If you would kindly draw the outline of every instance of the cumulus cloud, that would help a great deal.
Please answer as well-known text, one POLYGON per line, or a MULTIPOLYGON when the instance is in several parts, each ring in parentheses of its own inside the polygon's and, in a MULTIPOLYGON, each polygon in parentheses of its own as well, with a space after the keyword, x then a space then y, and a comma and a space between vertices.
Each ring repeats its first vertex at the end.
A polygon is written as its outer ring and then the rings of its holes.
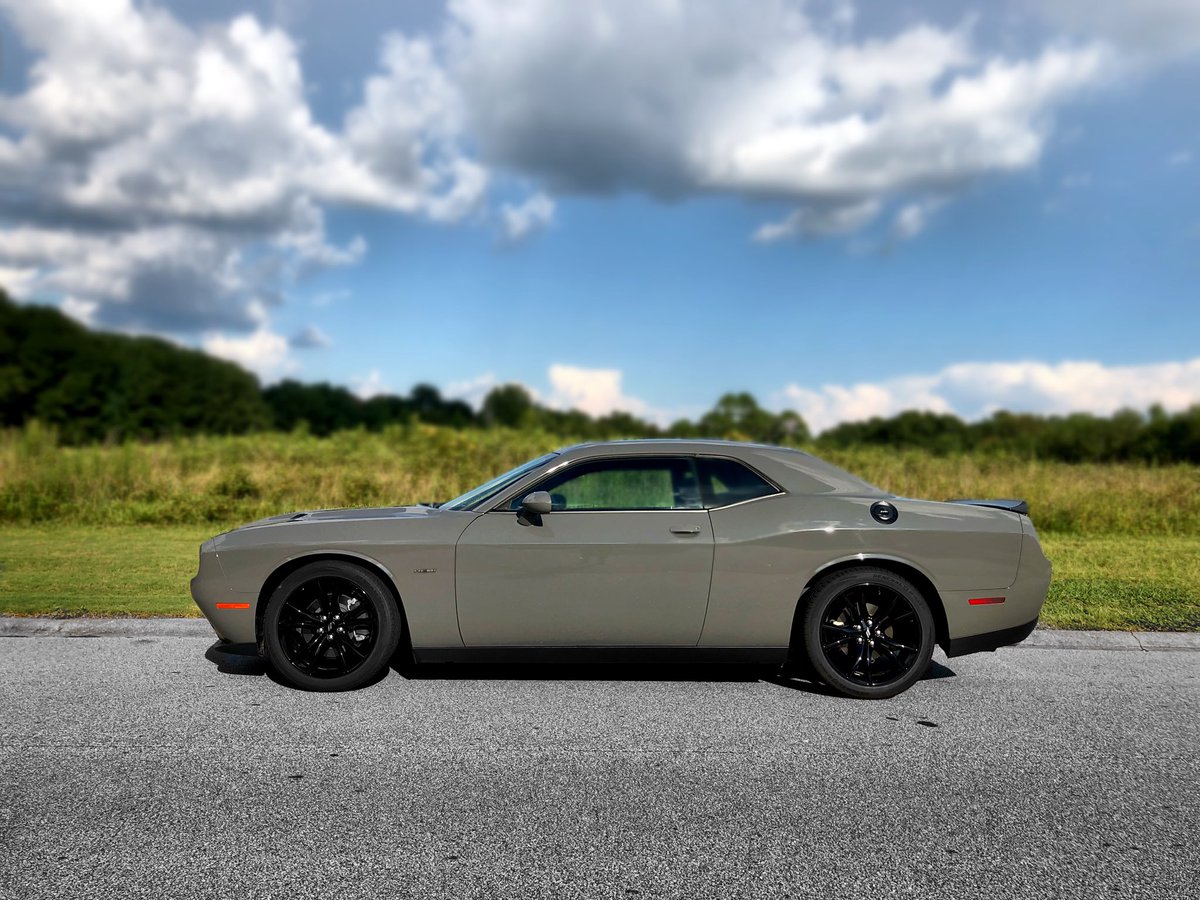
POLYGON ((933 215, 942 204, 940 200, 932 198, 906 204, 896 213, 892 225, 892 236, 898 240, 907 240, 915 238, 924 231, 933 215))
POLYGON ((799 208, 780 221, 765 223, 757 229, 753 236, 756 241, 769 242, 795 236, 808 237, 825 237, 849 233, 857 230, 872 220, 879 212, 881 205, 877 199, 868 199, 849 203, 811 204, 799 208))
MULTIPOLYGON (((447 398, 464 400, 478 412, 482 407, 483 402, 489 392, 501 383, 494 373, 489 372, 470 379, 465 379, 449 383, 442 392, 447 398)), ((522 385, 536 399, 537 395, 533 390, 526 386, 522 385)))
POLYGON ((500 219, 505 239, 511 243, 517 243, 552 224, 556 207, 554 201, 544 193, 538 191, 519 204, 504 204, 500 211, 500 219))
POLYGON ((846 26, 809 18, 808 7, 779 0, 743 5, 733 17, 725 4, 523 0, 503 5, 477 0, 451 2, 446 61, 484 160, 537 177, 553 191, 594 192, 633 190, 664 197, 719 191, 793 201, 796 212, 784 221, 762 226, 757 239, 835 234, 863 227, 890 198, 950 194, 979 176, 1028 168, 1039 160, 1057 106, 1102 78, 1107 57, 1100 44, 1050 45, 1020 57, 986 52, 974 46, 968 29, 915 25, 890 36, 856 39, 846 26))
POLYGON ((263 350, 263 323, 290 283, 315 269, 356 264, 368 250, 361 236, 339 245, 326 235, 324 208, 332 204, 367 205, 445 222, 470 214, 486 185, 486 174, 459 148, 457 108, 443 74, 422 42, 391 38, 384 44, 379 73, 366 82, 362 104, 350 109, 340 132, 318 124, 310 111, 296 45, 288 34, 246 15, 210 27, 190 28, 159 7, 115 0, 89 2, 0 0, 0 5, 35 58, 21 93, 0 95, 0 183, 8 225, 0 228, 0 266, 20 291, 67 299, 97 324, 187 336, 250 332, 263 350))
POLYGON ((1124 407, 1143 410, 1157 403, 1174 412, 1200 402, 1200 357, 1187 361, 1134 366, 1108 366, 1094 361, 1038 362, 977 362, 954 364, 932 374, 915 374, 849 385, 828 384, 814 389, 790 383, 775 400, 801 413, 814 431, 822 431, 841 422, 888 416, 911 409, 954 414, 969 420, 982 418, 1000 409, 1047 414, 1062 414, 1079 411, 1108 415, 1124 407))
POLYGON ((626 395, 622 388, 622 372, 617 369, 593 369, 554 363, 549 368, 547 374, 551 389, 547 404, 562 409, 577 409, 595 417, 618 411, 628 412, 638 415, 647 415, 650 411, 648 405, 640 399, 626 395))
POLYGON ((386 382, 379 370, 373 369, 368 375, 351 379, 352 391, 361 399, 366 400, 378 395, 395 393, 386 382))
POLYGON ((219 333, 211 333, 204 336, 202 346, 207 353, 233 362, 255 373, 265 382, 270 383, 286 375, 295 373, 297 366, 288 356, 289 343, 287 339, 264 326, 260 327, 249 335, 235 337, 219 333))

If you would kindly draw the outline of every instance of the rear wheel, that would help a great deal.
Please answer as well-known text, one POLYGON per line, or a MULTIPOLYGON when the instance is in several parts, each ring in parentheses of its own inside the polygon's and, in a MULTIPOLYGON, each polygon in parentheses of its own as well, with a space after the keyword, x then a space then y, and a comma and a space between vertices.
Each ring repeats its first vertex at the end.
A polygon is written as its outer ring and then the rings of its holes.
POLYGON ((885 568, 859 567, 830 574, 815 584, 804 617, 802 631, 809 666, 818 679, 847 696, 869 699, 887 698, 905 691, 927 671, 934 646, 934 626, 931 612, 925 598, 910 582, 885 568))
POLYGON ((307 564, 285 578, 269 599, 262 624, 268 661, 285 680, 309 690, 334 691, 358 688, 376 678, 388 665, 401 637, 402 621, 390 591, 374 573, 349 562, 330 560, 307 564))

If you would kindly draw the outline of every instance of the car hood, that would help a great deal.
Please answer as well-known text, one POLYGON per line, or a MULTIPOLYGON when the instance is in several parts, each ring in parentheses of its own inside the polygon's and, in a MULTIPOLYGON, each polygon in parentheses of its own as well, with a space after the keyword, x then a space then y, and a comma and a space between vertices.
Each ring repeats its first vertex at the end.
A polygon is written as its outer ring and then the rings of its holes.
POLYGON ((441 510, 432 507, 418 505, 410 506, 328 509, 295 512, 268 517, 242 526, 237 531, 281 524, 311 522, 330 522, 385 519, 408 519, 427 518, 444 514, 441 510))

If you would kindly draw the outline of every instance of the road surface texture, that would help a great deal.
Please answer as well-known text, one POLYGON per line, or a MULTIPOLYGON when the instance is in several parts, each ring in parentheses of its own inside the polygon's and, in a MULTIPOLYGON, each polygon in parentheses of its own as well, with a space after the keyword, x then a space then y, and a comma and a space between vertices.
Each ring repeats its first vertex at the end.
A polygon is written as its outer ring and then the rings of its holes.
POLYGON ((1034 635, 1036 645, 936 663, 928 678, 891 702, 851 701, 749 669, 446 667, 388 677, 362 691, 338 695, 303 693, 273 681, 253 658, 215 652, 201 623, 95 636, 25 636, 1 629, 0 672, 0 897, 648 898, 885 897, 1195 897, 1200 883, 1200 654, 1197 641, 1034 635))

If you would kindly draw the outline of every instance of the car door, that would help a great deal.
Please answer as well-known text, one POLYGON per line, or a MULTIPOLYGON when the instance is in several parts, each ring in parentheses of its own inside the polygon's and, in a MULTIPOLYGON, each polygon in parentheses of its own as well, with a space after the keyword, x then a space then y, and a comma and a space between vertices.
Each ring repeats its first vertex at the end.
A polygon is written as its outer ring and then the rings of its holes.
POLYGON ((704 621, 712 569, 714 542, 709 517, 700 500, 694 463, 689 457, 599 458, 574 464, 521 492, 522 497, 536 489, 551 493, 553 509, 532 521, 517 512, 521 498, 476 518, 460 537, 456 550, 456 599, 461 635, 466 646, 693 646, 698 642, 704 621))

